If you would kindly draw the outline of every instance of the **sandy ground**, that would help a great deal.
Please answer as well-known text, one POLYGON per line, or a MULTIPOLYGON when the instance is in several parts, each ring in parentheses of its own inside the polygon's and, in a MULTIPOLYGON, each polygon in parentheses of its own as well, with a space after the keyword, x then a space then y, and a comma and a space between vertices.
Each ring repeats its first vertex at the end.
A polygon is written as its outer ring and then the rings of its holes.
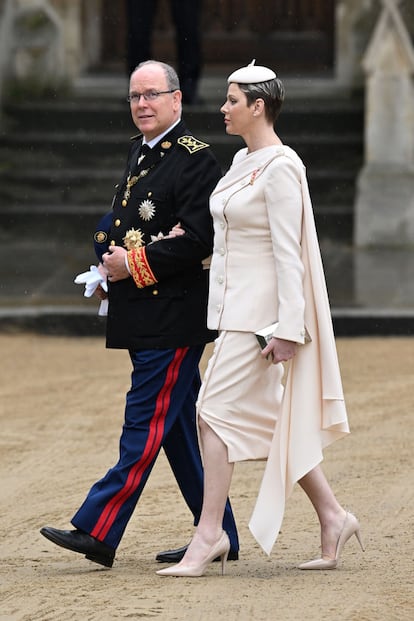
POLYGON ((318 555, 319 535, 315 515, 299 487, 289 501, 281 533, 270 558, 261 551, 246 528, 264 465, 257 462, 237 465, 232 490, 232 501, 238 521, 241 541, 240 561, 228 563, 227 576, 218 576, 219 563, 211 565, 206 576, 198 580, 156 577, 155 552, 187 542, 192 532, 191 519, 162 453, 119 549, 114 566, 110 571, 50 543, 38 533, 41 526, 69 527, 69 520, 92 483, 116 461, 125 392, 129 384, 129 362, 125 352, 105 350, 102 339, 73 339, 23 334, 4 334, 0 336, 2 367, 0 379, 1 557, 0 619, 13 621, 143 619, 207 621, 294 620, 388 621, 413 619, 413 473, 414 339, 338 339, 338 346, 352 434, 326 450, 324 468, 341 502, 359 516, 367 552, 362 553, 353 537, 345 547, 340 568, 330 572, 300 572, 296 564, 318 555))

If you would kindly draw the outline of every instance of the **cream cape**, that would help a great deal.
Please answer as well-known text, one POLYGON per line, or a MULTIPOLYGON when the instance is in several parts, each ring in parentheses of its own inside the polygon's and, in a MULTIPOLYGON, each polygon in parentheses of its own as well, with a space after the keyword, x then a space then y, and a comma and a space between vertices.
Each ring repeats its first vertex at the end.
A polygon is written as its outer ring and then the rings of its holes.
POLYGON ((303 208, 302 237, 302 259, 305 269, 304 283, 305 309, 305 323, 312 337, 312 342, 298 348, 298 352, 290 364, 282 405, 280 418, 277 422, 273 439, 256 503, 249 525, 251 532, 266 553, 270 554, 279 532, 283 518, 286 500, 290 495, 296 482, 322 461, 324 448, 349 432, 327 291, 305 170, 301 161, 291 149, 285 147, 285 154, 295 160, 300 171, 303 208))

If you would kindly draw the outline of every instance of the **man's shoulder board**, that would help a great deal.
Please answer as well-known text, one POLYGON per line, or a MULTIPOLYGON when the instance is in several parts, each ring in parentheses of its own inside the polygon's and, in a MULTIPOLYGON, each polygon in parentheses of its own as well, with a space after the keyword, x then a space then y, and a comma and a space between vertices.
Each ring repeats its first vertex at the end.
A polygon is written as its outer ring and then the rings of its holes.
POLYGON ((187 135, 179 138, 177 142, 180 145, 186 148, 190 154, 192 154, 198 151, 206 148, 210 146, 210 145, 197 139, 193 136, 187 135))

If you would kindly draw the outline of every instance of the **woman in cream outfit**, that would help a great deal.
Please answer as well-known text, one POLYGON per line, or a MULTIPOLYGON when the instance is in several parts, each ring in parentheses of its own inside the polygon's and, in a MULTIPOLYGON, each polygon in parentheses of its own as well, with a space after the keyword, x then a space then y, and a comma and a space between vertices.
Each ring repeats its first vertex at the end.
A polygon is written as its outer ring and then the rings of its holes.
POLYGON ((242 136, 247 146, 236 153, 231 167, 211 194, 210 207, 214 221, 215 239, 210 271, 208 327, 220 331, 198 398, 199 434, 205 472, 205 488, 202 514, 194 536, 182 561, 175 566, 158 571, 160 575, 201 576, 210 562, 220 555, 223 574, 229 547, 228 538, 221 525, 235 461, 268 459, 249 527, 264 551, 270 554, 282 523, 285 501, 298 481, 315 507, 321 526, 321 558, 301 564, 300 569, 332 569, 336 567, 344 544, 355 533, 360 541, 358 520, 339 504, 320 467, 323 448, 349 432, 327 294, 304 165, 296 153, 281 142, 273 128, 284 98, 283 85, 272 70, 251 64, 229 75, 227 98, 221 109, 228 134, 242 136), (276 322, 273 337, 261 353, 254 333, 276 322), (308 332, 312 341, 304 344, 308 332))

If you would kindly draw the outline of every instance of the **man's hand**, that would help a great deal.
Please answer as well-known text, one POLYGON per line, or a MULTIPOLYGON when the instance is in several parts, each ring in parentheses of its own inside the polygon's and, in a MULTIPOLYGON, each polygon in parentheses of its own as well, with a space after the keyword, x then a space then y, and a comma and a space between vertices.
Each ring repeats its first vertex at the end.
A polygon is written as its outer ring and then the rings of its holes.
POLYGON ((130 275, 126 266, 127 256, 127 251, 123 248, 119 246, 110 246, 107 253, 103 254, 103 265, 106 270, 108 275, 108 279, 111 283, 128 278, 130 275))
POLYGON ((285 362, 289 360, 295 356, 297 349, 297 343, 287 340, 272 337, 267 346, 263 349, 261 355, 266 358, 269 354, 273 364, 277 364, 280 362, 285 362))

